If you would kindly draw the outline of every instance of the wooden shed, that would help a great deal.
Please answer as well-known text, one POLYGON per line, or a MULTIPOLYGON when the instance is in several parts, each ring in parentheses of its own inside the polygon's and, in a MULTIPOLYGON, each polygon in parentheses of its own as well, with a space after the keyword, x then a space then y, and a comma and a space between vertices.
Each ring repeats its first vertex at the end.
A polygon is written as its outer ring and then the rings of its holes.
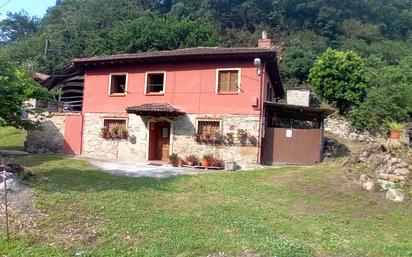
POLYGON ((286 164, 305 165, 316 164, 322 162, 323 144, 323 122, 325 118, 334 112, 333 110, 324 108, 303 106, 284 104, 273 102, 265 102, 265 125, 262 156, 262 163, 268 165, 282 165, 286 164))

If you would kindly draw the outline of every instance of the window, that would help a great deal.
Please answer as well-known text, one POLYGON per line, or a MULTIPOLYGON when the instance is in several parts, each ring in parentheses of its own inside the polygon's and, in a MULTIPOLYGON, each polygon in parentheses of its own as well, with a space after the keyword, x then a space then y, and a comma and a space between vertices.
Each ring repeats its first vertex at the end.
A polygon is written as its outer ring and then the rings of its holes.
POLYGON ((231 69, 229 70, 218 70, 217 81, 217 89, 218 93, 237 93, 239 92, 240 84, 240 69, 231 69))
POLYGON ((152 72, 146 74, 146 94, 153 94, 160 93, 164 93, 165 89, 165 72, 152 72))
POLYGON ((124 94, 126 93, 127 83, 127 74, 111 74, 110 77, 110 86, 109 93, 110 95, 117 94, 124 94))
POLYGON ((111 118, 109 119, 104 119, 104 127, 111 131, 115 128, 117 128, 121 127, 122 129, 126 129, 126 119, 116 118, 111 118))
POLYGON ((126 139, 127 137, 127 128, 126 119, 118 118, 107 118, 109 119, 104 119, 104 125, 102 129, 101 130, 101 135, 103 138, 110 139, 126 139))
POLYGON ((221 121, 219 120, 213 120, 205 119, 203 120, 197 120, 197 135, 201 135, 204 136, 208 135, 212 135, 216 133, 220 133, 221 131, 221 121))

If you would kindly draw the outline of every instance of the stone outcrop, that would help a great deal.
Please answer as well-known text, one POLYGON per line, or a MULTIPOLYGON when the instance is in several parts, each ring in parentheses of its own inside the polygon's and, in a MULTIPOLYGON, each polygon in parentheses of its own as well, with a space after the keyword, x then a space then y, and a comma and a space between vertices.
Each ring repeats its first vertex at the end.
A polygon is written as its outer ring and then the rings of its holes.
POLYGON ((405 197, 405 196, 402 190, 398 189, 396 189, 390 188, 386 193, 386 198, 389 200, 396 202, 403 202, 405 197))
POLYGON ((365 190, 386 192, 386 198, 391 201, 400 202, 404 201, 405 197, 404 189, 406 189, 409 181, 412 177, 412 166, 411 166, 401 158, 393 153, 384 151, 384 147, 375 146, 366 151, 362 152, 360 156, 357 160, 357 162, 364 163, 373 171, 369 173, 364 173, 360 176, 359 181, 361 185, 365 190))
POLYGON ((336 114, 328 117, 324 122, 324 128, 325 132, 329 132, 339 136, 347 139, 368 142, 373 142, 382 141, 382 136, 378 135, 373 135, 367 132, 361 131, 356 129, 342 116, 336 114))

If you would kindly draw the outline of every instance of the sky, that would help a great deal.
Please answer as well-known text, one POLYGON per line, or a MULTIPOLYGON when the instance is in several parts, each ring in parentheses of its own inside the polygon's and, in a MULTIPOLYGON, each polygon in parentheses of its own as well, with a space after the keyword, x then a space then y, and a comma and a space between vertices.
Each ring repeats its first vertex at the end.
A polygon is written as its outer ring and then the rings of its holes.
POLYGON ((9 12, 18 12, 22 10, 23 9, 25 10, 32 16, 42 17, 50 6, 54 6, 56 2, 56 0, 0 0, 0 19, 4 19, 6 17, 6 13, 9 12))

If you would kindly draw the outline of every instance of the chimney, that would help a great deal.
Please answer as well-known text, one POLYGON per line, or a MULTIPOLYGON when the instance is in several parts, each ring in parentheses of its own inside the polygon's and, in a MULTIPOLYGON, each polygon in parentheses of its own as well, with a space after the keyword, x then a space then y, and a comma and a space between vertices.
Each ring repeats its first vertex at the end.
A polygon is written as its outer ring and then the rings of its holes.
POLYGON ((261 48, 271 48, 272 46, 272 40, 267 38, 267 31, 263 31, 262 34, 262 38, 258 40, 258 47, 261 48))

